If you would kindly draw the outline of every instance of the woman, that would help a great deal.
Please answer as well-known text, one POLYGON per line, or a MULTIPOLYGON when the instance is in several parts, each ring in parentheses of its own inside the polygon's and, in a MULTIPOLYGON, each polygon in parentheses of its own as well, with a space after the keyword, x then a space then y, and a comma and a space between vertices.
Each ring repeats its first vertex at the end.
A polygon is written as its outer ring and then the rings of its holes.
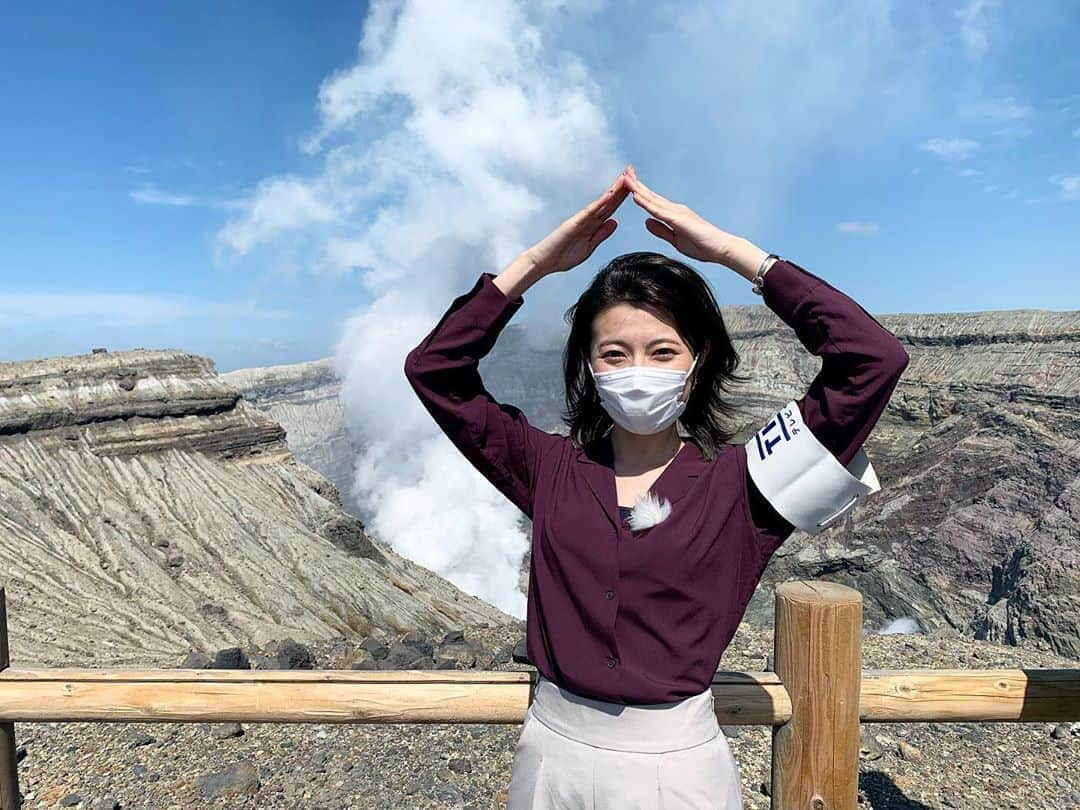
POLYGON ((862 445, 886 405, 909 358, 899 341, 851 299, 815 275, 724 231, 646 187, 630 165, 603 195, 522 254, 496 276, 483 271, 471 290, 456 299, 436 326, 406 357, 405 374, 427 410, 469 461, 532 521, 532 553, 527 612, 527 650, 539 678, 515 751, 508 800, 511 808, 738 808, 742 806, 739 772, 714 713, 710 681, 770 557, 796 527, 813 535, 836 522, 861 498, 880 488, 862 445), (495 401, 484 387, 477 367, 534 282, 582 264, 618 226, 611 216, 628 194, 649 214, 646 229, 692 259, 728 267, 746 279, 823 365, 805 394, 777 411, 748 441, 734 443, 724 419, 734 411, 721 397, 739 361, 709 287, 698 273, 682 262, 651 252, 621 255, 600 271, 569 313, 571 327, 564 358, 569 437, 538 430, 516 407, 495 401))

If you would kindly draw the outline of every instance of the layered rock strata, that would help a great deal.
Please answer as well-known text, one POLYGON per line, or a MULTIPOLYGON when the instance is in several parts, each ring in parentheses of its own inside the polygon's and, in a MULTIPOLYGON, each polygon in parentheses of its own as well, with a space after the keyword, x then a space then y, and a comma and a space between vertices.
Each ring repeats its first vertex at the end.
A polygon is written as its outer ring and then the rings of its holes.
POLYGON ((309 640, 373 632, 444 631, 478 622, 503 622, 512 618, 372 540, 359 520, 342 510, 336 486, 292 455, 284 428, 242 397, 241 392, 216 373, 210 359, 178 351, 137 349, 0 364, 0 580, 6 588, 13 665, 120 665, 196 649, 209 650, 237 644, 257 644, 288 636, 309 640))

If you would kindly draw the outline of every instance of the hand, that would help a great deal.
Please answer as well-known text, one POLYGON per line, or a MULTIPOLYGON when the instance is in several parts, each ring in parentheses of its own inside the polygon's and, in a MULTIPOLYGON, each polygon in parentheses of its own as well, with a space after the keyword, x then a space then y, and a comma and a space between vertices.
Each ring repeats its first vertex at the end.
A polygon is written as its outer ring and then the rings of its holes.
POLYGON ((609 218, 630 193, 626 183, 627 176, 625 168, 610 188, 598 198, 564 222, 550 234, 525 252, 536 271, 544 275, 568 270, 587 260, 599 244, 608 238, 617 228, 617 221, 609 218))
POLYGON ((703 261, 725 263, 729 249, 736 237, 706 221, 685 205, 673 202, 657 194, 640 181, 632 165, 626 171, 627 182, 635 202, 655 218, 646 219, 645 225, 649 232, 673 245, 679 252, 689 257, 703 261))

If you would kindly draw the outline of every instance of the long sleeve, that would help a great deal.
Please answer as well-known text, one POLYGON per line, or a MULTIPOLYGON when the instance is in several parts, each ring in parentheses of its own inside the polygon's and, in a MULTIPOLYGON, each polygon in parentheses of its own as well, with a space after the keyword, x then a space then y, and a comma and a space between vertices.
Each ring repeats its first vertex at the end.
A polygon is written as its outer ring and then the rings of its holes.
MULTIPOLYGON (((822 367, 803 396, 796 400, 802 419, 816 439, 845 466, 853 459, 882 414, 910 358, 900 341, 854 300, 790 260, 779 259, 765 275, 762 289, 764 303, 794 330, 801 344, 811 353, 822 358, 822 367)), ((794 530, 794 526, 780 515, 747 476, 747 494, 751 517, 764 553, 771 554, 794 530)))
POLYGON ((485 271, 478 279, 471 290, 455 299, 433 330, 405 358, 404 373, 424 406, 450 440, 480 473, 531 519, 539 462, 544 452, 562 441, 561 437, 541 430, 530 424, 519 408, 497 402, 486 389, 479 373, 479 360, 492 349, 499 333, 524 302, 523 296, 511 300, 493 283, 494 275, 485 271))

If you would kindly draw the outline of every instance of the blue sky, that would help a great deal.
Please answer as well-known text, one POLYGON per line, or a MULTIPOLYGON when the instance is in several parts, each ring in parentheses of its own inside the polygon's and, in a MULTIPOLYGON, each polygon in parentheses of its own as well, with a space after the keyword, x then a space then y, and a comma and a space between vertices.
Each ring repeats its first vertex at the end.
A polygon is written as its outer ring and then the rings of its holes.
MULTIPOLYGON (((415 300, 422 325, 476 276, 537 239, 595 194, 630 160, 653 189, 687 204, 721 227, 796 260, 878 313, 1033 308, 1080 311, 1080 10, 1074 2, 860 2, 680 3, 544 0, 528 5, 492 0, 482 21, 459 22, 468 4, 325 2, 315 4, 260 2, 157 4, 9 4, 0 33, 1 162, 0 361, 140 347, 183 349, 214 358, 219 371, 333 355, 351 313, 394 299, 437 272, 449 232, 480 251, 453 266, 415 300), (524 127, 505 96, 493 94, 496 74, 528 89, 524 127), (445 99, 457 93, 473 114, 447 125, 445 99), (471 44, 432 55, 432 36, 471 44), (441 184, 429 197, 416 190, 425 176, 441 184), (535 25, 536 41, 520 36, 522 19, 535 25), (367 20, 370 48, 360 51, 367 20)), ((568 305, 600 263, 627 249, 669 250, 644 230, 642 213, 629 200, 617 216, 621 227, 585 266, 535 296, 548 318, 568 305)), ((707 270, 722 303, 760 303, 743 280, 721 266, 707 270)))

